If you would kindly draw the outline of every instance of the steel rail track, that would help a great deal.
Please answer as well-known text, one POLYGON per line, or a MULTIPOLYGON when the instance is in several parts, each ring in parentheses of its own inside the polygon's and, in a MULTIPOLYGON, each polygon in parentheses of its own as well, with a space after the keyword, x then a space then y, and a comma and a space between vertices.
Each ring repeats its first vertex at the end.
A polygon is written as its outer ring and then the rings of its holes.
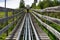
POLYGON ((39 38, 35 28, 34 27, 34 26, 31 19, 30 13, 27 13, 26 16, 25 20, 24 29, 23 28, 24 32, 22 33, 23 35, 23 39, 19 39, 22 40, 40 40, 40 38, 39 38), (33 32, 32 33, 32 31, 33 31, 33 32))
POLYGON ((41 24, 51 32, 60 40, 60 33, 56 30, 50 26, 40 20, 36 15, 32 13, 32 14, 41 24))
POLYGON ((43 15, 39 14, 38 13, 33 11, 33 13, 37 15, 38 16, 43 18, 56 24, 60 25, 60 19, 55 18, 43 15))
POLYGON ((40 40, 40 38, 39 38, 35 28, 34 27, 32 20, 30 16, 31 15, 29 15, 32 28, 35 35, 36 40, 40 40))
POLYGON ((37 33, 36 29, 35 29, 33 24, 32 21, 30 14, 31 13, 26 13, 22 22, 20 26, 19 27, 16 37, 14 40, 40 40, 40 39, 37 33))

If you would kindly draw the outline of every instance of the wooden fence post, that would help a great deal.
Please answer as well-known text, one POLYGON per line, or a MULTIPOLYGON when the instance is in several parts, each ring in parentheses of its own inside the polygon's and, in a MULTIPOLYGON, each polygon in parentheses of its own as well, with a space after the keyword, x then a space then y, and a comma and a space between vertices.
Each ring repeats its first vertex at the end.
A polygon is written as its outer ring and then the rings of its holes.
MULTIPOLYGON (((8 18, 8 9, 5 9, 5 17, 8 18)), ((6 25, 8 25, 8 19, 6 19, 6 25)), ((6 32, 6 33, 8 37, 8 29, 6 32)))
MULTIPOLYGON (((14 16, 14 10, 12 10, 12 15, 14 16)), ((13 19, 14 22, 14 17, 13 19)), ((14 28, 14 23, 13 26, 14 28)))
MULTIPOLYGON (((5 1, 5 17, 8 17, 8 10, 6 8, 6 0, 5 1)), ((6 18, 6 25, 8 25, 8 20, 6 18)), ((8 29, 6 33, 7 33, 7 37, 8 35, 8 29)))
MULTIPOLYGON (((17 11, 15 11, 16 13, 17 14, 17 11)), ((16 19, 17 19, 17 15, 16 17, 16 19)), ((16 25, 17 23, 17 22, 16 20, 16 25)))

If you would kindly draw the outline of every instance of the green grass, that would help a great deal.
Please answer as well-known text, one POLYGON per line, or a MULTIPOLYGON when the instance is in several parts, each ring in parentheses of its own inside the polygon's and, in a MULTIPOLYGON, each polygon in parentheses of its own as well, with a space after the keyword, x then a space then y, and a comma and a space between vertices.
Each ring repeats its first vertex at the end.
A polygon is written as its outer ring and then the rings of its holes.
POLYGON ((6 15, 5 14, 4 12, 0 12, 0 18, 2 18, 6 15))
POLYGON ((48 21, 47 20, 48 24, 49 25, 53 27, 53 28, 60 32, 60 25, 58 25, 52 22, 48 23, 50 22, 48 21))
MULTIPOLYGON (((7 36, 6 32, 1 35, 0 36, 0 40, 5 40, 7 36)), ((8 33, 9 35, 10 33, 16 25, 14 23, 14 27, 12 26, 9 28, 8 33)))
POLYGON ((12 12, 8 12, 8 16, 12 16, 13 15, 12 12))
POLYGON ((3 33, 0 37, 0 40, 5 40, 6 36, 7 38, 6 33, 3 33))
MULTIPOLYGON (((0 12, 0 18, 4 18, 5 16, 5 12, 0 12)), ((12 12, 8 12, 8 16, 12 16, 12 12)))

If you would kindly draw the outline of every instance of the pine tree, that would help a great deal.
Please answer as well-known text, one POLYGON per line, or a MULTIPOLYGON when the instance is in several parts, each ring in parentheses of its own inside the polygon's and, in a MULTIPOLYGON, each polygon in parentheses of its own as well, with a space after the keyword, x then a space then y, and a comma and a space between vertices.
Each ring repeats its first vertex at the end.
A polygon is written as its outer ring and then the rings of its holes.
POLYGON ((24 8, 25 7, 24 0, 21 0, 20 3, 19 9, 20 8, 24 8))

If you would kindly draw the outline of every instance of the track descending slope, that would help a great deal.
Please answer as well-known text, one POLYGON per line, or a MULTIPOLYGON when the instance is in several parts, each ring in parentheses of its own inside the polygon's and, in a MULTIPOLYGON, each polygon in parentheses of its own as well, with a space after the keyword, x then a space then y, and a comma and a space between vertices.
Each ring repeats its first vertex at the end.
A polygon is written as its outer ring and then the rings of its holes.
POLYGON ((5 39, 7 40, 40 40, 40 39, 34 26, 31 19, 30 13, 26 13, 24 17, 22 22, 19 27, 13 38, 9 36, 13 36, 11 35, 10 35, 5 39), (13 39, 11 39, 11 38, 12 38, 13 39))

